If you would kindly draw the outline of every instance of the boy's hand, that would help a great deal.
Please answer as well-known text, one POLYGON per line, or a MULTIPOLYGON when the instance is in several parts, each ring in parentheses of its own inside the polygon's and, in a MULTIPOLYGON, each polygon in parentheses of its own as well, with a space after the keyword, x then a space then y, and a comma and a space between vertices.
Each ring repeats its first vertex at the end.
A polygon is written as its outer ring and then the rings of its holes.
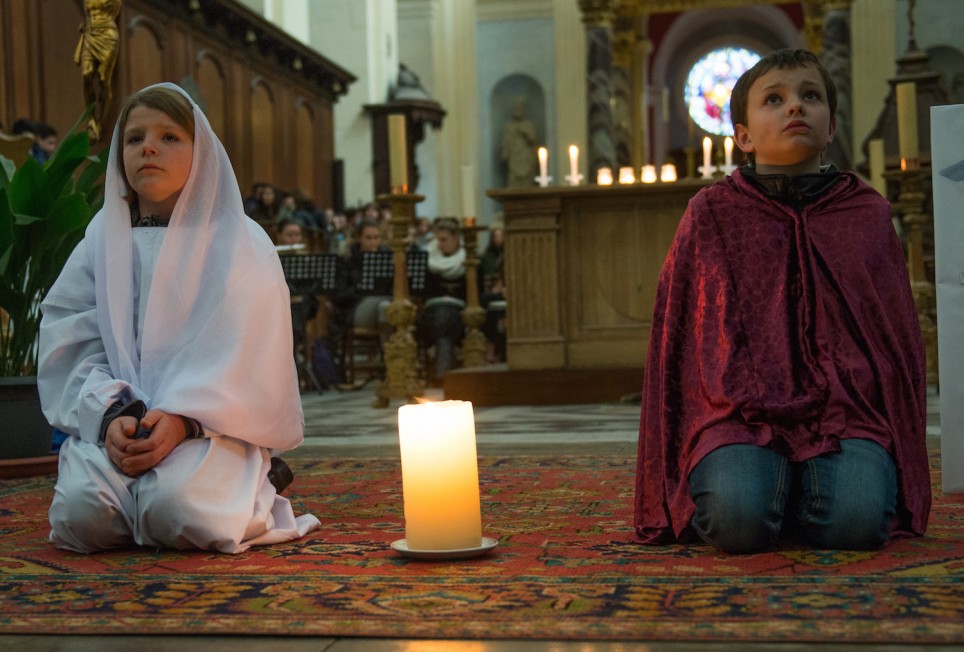
POLYGON ((188 429, 184 418, 179 415, 166 413, 158 410, 151 410, 138 422, 133 417, 120 417, 112 422, 108 428, 108 453, 114 463, 125 475, 136 477, 151 469, 168 455, 178 445, 187 437, 188 429), (139 428, 149 431, 147 438, 134 438, 139 428), (123 420, 123 424, 118 425, 113 436, 114 426, 123 420))

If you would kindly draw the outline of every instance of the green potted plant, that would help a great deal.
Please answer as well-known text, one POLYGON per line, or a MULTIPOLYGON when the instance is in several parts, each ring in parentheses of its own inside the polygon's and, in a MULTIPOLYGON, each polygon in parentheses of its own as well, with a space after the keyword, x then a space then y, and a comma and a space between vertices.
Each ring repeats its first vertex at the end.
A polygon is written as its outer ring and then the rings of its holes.
POLYGON ((37 338, 41 316, 40 304, 61 271, 68 257, 83 236, 87 225, 103 202, 103 176, 107 156, 91 156, 88 135, 77 127, 86 120, 86 114, 71 130, 48 161, 42 165, 30 157, 17 169, 9 159, 0 157, 0 307, 6 314, 0 316, 0 460, 35 457, 50 454, 52 430, 40 411, 36 382, 37 338))

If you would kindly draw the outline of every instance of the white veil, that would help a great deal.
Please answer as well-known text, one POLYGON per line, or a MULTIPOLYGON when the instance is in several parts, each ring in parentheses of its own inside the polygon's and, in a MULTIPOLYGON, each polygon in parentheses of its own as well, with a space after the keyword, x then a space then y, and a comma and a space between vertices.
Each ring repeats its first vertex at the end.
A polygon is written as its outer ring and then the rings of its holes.
POLYGON ((289 449, 303 441, 303 417, 293 356, 289 296, 278 257, 266 232, 244 214, 239 186, 226 151, 197 104, 177 85, 165 83, 150 87, 165 87, 183 94, 193 106, 195 129, 192 167, 167 228, 156 265, 144 319, 140 356, 135 344, 132 231, 124 181, 117 165, 119 124, 115 126, 107 168, 104 206, 85 232, 95 280, 98 322, 113 377, 131 385, 135 394, 145 399, 149 407, 197 418, 206 429, 270 448, 289 449))

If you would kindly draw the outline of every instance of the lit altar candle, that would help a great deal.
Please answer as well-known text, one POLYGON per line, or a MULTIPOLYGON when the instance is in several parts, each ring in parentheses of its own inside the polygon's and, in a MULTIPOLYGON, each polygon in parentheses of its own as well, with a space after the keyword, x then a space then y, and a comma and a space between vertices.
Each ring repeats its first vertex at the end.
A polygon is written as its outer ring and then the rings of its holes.
POLYGON ((915 82, 904 82, 896 85, 899 145, 899 155, 902 161, 915 160, 919 157, 917 115, 916 86, 915 82))
POLYGON ((571 185, 578 185, 579 174, 578 169, 578 147, 575 145, 570 145, 569 149, 570 169, 570 173, 569 177, 571 185))
POLYGON ((612 170, 608 167, 600 167, 597 172, 597 185, 603 186, 607 186, 612 185, 613 181, 612 170))
POLYGON ((712 140, 707 135, 702 141, 703 155, 703 165, 701 168, 702 178, 712 178, 712 174, 713 170, 711 164, 712 140))
POLYGON ((870 183, 880 194, 886 196, 886 181, 883 176, 885 166, 884 141, 881 139, 873 139, 868 142, 869 171, 870 183))
POLYGON ((676 166, 671 163, 661 165, 660 176, 660 180, 663 182, 674 182, 678 180, 676 166))
POLYGON ((540 174, 534 179, 540 187, 547 187, 552 179, 552 177, 548 176, 548 151, 546 147, 539 147, 537 151, 539 163, 540 174))
POLYGON ((409 549, 438 551, 477 548, 482 544, 480 495, 473 409, 469 401, 443 401, 401 406, 398 411, 406 541, 409 549))
POLYGON ((390 169, 390 185, 393 192, 407 193, 408 189, 407 162, 406 117, 401 114, 389 114, 388 119, 388 126, 389 138, 388 142, 390 169))
POLYGON ((657 180, 656 169, 655 165, 647 164, 642 167, 641 174, 641 181, 644 183, 655 183, 657 180))
POLYGON ((625 166, 619 168, 619 184, 631 184, 635 183, 635 179, 633 167, 625 166))
POLYGON ((463 217, 474 217, 476 214, 475 197, 475 190, 474 167, 471 165, 462 165, 462 209, 463 217))
POLYGON ((724 140, 724 151, 725 159, 724 163, 728 171, 732 169, 732 158, 734 142, 732 137, 727 136, 724 140))

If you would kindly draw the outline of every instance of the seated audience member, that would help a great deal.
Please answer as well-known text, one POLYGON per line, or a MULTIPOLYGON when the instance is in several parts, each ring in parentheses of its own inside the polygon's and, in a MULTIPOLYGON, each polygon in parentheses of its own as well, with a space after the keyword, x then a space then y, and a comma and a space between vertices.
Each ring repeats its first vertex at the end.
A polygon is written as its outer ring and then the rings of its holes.
POLYGON ((355 241, 350 248, 349 254, 341 260, 333 303, 338 312, 335 321, 339 328, 359 327, 377 330, 386 337, 391 334, 391 326, 387 320, 386 309, 392 298, 390 294, 390 285, 386 288, 376 288, 374 294, 359 287, 363 278, 363 266, 365 252, 389 251, 388 247, 382 243, 381 232, 377 223, 369 220, 362 220, 357 231, 355 241))
POLYGON ((413 238, 412 244, 416 247, 423 250, 427 250, 428 245, 434 238, 434 234, 432 228, 432 223, 430 219, 426 217, 417 217, 414 227, 415 231, 413 238))
POLYGON ((275 242, 280 246, 293 248, 297 245, 304 245, 303 230, 301 224, 291 217, 281 219, 278 224, 276 230, 275 242))
POLYGON ((343 212, 334 212, 331 217, 328 223, 329 228, 328 231, 327 252, 344 256, 348 255, 351 242, 349 220, 343 212))
POLYGON ((428 350, 431 361, 432 372, 429 381, 440 382, 445 373, 456 367, 458 350, 463 338, 464 328, 461 313, 466 304, 465 251, 461 244, 461 235, 457 219, 449 217, 436 219, 433 228, 435 238, 427 246, 428 255, 424 302, 417 321, 417 330, 422 346, 428 350))
POLYGON ((35 142, 31 149, 31 156, 40 163, 45 163, 52 156, 58 145, 58 136, 56 130, 48 124, 41 122, 37 122, 34 134, 35 142))
POLYGON ((278 215, 279 205, 279 201, 278 192, 274 186, 270 184, 264 184, 250 216, 254 220, 270 235, 274 235, 278 215))
POLYGON ((244 198, 243 206, 245 214, 251 217, 258 204, 261 192, 267 183, 262 182, 255 182, 251 188, 250 194, 244 198))
POLYGON ((925 440, 926 394, 923 345, 904 255, 893 229, 889 203, 853 173, 821 165, 821 155, 835 135, 835 84, 814 54, 803 50, 779 50, 766 55, 737 81, 730 98, 735 142, 751 162, 697 193, 688 203, 659 278, 643 386, 636 483, 635 529, 645 544, 703 541, 727 553, 766 551, 789 539, 820 549, 877 549, 893 538, 924 534, 932 496, 925 440))

